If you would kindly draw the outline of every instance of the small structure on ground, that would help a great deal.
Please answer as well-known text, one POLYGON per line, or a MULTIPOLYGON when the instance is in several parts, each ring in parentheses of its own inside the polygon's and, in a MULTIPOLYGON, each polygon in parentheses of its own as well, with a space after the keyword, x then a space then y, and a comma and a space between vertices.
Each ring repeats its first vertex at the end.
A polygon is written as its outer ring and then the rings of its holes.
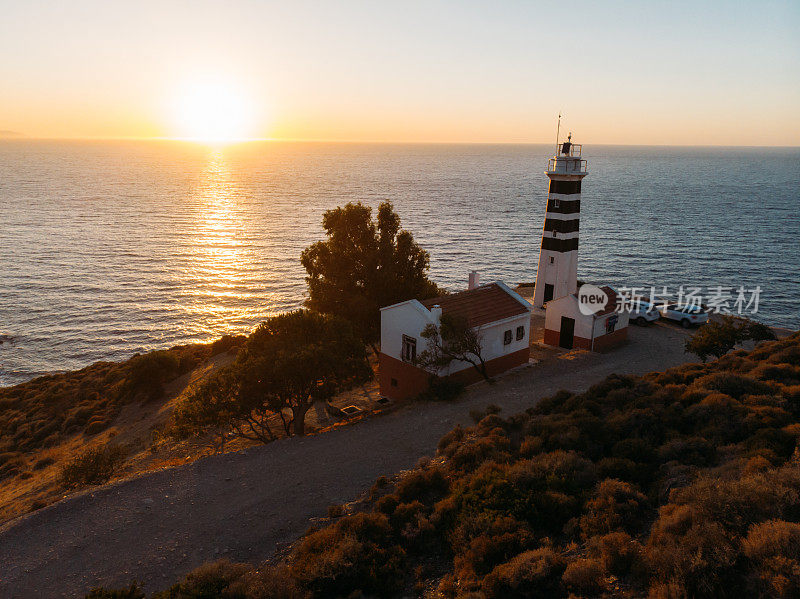
POLYGON ((627 340, 628 312, 617 312, 616 292, 609 287, 582 286, 578 291, 577 279, 578 243, 582 180, 588 174, 587 161, 581 158, 582 146, 571 142, 571 133, 567 141, 557 146, 556 155, 550 159, 545 173, 549 179, 549 188, 534 295, 533 306, 546 310, 544 343, 570 349, 574 347, 590 350, 607 349, 627 340))
MULTIPOLYGON (((571 294, 547 302, 545 320, 544 343, 569 349, 574 348, 596 351, 600 351, 614 347, 627 339, 628 312, 617 312, 617 294, 612 288, 605 286, 599 288, 603 293, 597 296, 601 299, 595 304, 597 311, 589 309, 589 302, 580 299, 578 294, 571 294)), ((582 286, 580 293, 588 286, 582 286)))
MULTIPOLYGON (((427 389, 432 374, 416 365, 416 357, 427 349, 427 341, 421 334, 428 325, 438 326, 443 314, 452 314, 466 319, 470 327, 478 332, 481 342, 481 354, 485 361, 489 376, 495 376, 511 368, 528 363, 530 353, 529 340, 531 317, 531 304, 501 281, 479 286, 476 272, 470 276, 471 288, 462 292, 422 301, 412 299, 381 309, 381 351, 379 355, 379 379, 381 395, 396 400, 414 397, 427 389)), ((450 377, 465 383, 476 382, 482 377, 470 363, 456 360, 436 375, 450 377)))

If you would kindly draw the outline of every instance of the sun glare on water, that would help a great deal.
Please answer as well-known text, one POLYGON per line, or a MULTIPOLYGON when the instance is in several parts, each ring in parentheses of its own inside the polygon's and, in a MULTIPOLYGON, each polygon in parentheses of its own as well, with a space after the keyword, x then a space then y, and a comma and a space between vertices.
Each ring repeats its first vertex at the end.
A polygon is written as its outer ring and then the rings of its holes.
POLYGON ((175 94, 172 109, 172 119, 176 137, 213 144, 221 144, 254 138, 254 120, 253 107, 247 95, 233 83, 219 78, 187 83, 179 88, 175 94))

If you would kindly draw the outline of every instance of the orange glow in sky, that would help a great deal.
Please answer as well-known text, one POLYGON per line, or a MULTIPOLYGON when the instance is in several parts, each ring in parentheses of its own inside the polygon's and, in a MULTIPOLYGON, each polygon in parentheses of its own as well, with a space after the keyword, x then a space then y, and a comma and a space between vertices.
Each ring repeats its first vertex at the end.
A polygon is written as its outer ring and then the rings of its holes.
POLYGON ((67 2, 7 2, 3 7, 0 38, 0 137, 178 137, 220 142, 248 138, 407 142, 553 142, 556 114, 564 112, 564 126, 586 143, 704 145, 800 145, 800 3, 795 0, 732 2, 725 0, 656 2, 611 0, 459 2, 455 0, 411 0, 402 3, 349 1, 143 0, 136 4, 87 0, 67 2))

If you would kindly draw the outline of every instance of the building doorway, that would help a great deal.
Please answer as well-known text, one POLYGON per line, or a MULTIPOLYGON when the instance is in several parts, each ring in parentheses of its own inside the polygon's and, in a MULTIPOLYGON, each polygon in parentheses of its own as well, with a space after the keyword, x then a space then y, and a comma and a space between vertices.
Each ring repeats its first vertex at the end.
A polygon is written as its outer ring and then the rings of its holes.
POLYGON ((554 291, 554 285, 550 284, 545 284, 544 289, 544 295, 543 304, 553 299, 554 291))
POLYGON ((559 339, 559 344, 561 348, 572 349, 574 341, 574 329, 575 321, 574 319, 562 316, 561 319, 561 325, 559 339))

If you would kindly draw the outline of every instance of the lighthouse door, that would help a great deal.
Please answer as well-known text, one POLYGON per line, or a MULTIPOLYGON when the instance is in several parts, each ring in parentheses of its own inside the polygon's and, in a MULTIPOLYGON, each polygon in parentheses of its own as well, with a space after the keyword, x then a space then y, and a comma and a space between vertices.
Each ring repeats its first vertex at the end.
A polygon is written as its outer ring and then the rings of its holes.
POLYGON ((564 348, 569 349, 573 349, 574 335, 574 329, 575 321, 574 319, 561 316, 561 326, 559 340, 559 345, 564 348))
POLYGON ((543 302, 547 302, 553 299, 554 291, 554 286, 551 284, 545 284, 544 289, 544 297, 543 302))

